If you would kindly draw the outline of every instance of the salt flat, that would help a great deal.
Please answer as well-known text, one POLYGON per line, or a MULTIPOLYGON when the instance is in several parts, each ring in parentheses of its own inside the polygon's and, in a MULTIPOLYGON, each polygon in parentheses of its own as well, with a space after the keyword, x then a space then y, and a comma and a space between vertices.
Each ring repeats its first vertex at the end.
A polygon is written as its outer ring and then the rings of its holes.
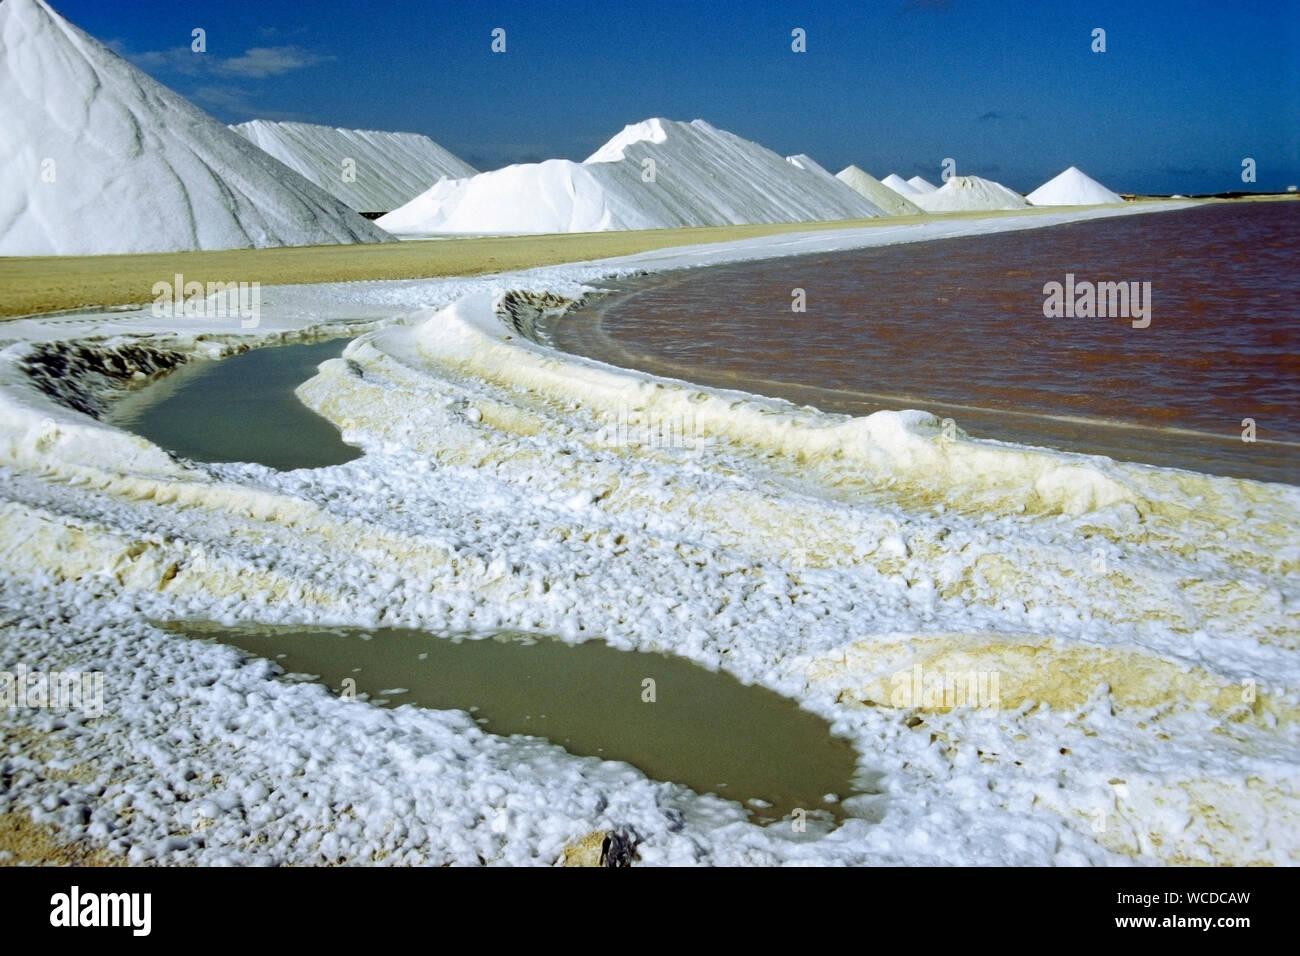
POLYGON ((20 812, 68 839, 132 862, 556 863, 594 830, 634 826, 645 863, 957 863, 1290 862, 1297 852, 1293 759, 1297 718, 1293 596, 1298 491, 971 439, 906 409, 855 419, 578 360, 520 334, 529 315, 589 293, 610 275, 953 236, 1181 207, 1172 203, 784 234, 476 278, 272 287, 258 329, 200 318, 179 327, 142 311, 13 320, 0 361, 0 596, 6 645, 50 667, 103 671, 110 706, 101 718, 56 725, 29 711, 9 717, 11 782, 0 810, 20 812), (863 757, 843 826, 804 833, 750 824, 740 806, 646 778, 627 765, 574 756, 542 740, 492 738, 462 713, 361 707, 314 685, 276 680, 267 664, 161 632, 148 621, 172 618, 536 631, 630 649, 665 649, 793 697, 855 743, 863 757), (131 366, 133 354, 171 348, 202 362, 242 345, 341 333, 356 339, 298 392, 365 454, 339 467, 293 472, 177 461, 140 439, 72 411, 33 388, 20 364, 35 351, 76 344, 131 366), (710 441, 696 453, 653 446, 611 447, 600 437, 626 411, 689 421, 710 441), (999 707, 952 708, 911 690, 917 668, 923 674, 1003 673, 999 707), (1111 574, 1092 571, 1095 548, 1124 557, 1111 574), (133 762, 115 759, 130 739, 133 762))

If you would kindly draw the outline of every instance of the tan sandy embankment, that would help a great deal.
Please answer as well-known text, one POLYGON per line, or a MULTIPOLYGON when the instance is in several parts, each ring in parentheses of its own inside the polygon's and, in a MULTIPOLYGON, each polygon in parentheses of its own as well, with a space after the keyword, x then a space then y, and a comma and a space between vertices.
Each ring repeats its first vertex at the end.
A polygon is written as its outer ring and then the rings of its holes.
MULTIPOLYGON (((889 226, 927 221, 938 217, 925 215, 857 220, 520 236, 460 238, 386 243, 101 256, 0 257, 0 318, 91 307, 147 303, 153 300, 152 285, 181 273, 187 282, 257 282, 265 286, 365 280, 410 279, 478 275, 626 255, 674 246, 728 241, 774 234, 832 229, 889 226)), ((1060 209, 1040 208, 1014 211, 949 213, 941 218, 983 218, 1056 212, 1060 209)))

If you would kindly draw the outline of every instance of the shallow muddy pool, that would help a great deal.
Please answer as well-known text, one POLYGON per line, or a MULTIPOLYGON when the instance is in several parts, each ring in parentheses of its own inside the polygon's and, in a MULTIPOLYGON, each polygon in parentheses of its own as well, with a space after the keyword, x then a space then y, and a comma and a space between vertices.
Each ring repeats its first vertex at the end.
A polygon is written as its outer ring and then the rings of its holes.
POLYGON ((307 673, 340 694, 351 691, 378 704, 468 710, 487 731, 500 735, 527 734, 546 738, 574 754, 628 762, 653 779, 674 782, 744 804, 757 823, 786 819, 799 807, 813 818, 839 819, 839 800, 852 794, 858 754, 848 741, 833 735, 827 722, 777 693, 671 655, 622 651, 595 640, 575 645, 547 638, 505 633, 478 639, 447 638, 416 630, 381 629, 375 630, 256 626, 226 627, 209 623, 180 622, 164 625, 187 636, 220 642, 278 663, 289 673, 307 673))
POLYGON ((158 382, 122 399, 109 413, 110 422, 133 432, 182 457, 203 462, 255 462, 280 470, 323 467, 353 461, 362 452, 342 441, 337 427, 302 404, 294 393, 296 388, 315 374, 319 363, 339 356, 348 342, 344 338, 324 342, 261 348, 215 362, 195 362, 174 371, 158 382))

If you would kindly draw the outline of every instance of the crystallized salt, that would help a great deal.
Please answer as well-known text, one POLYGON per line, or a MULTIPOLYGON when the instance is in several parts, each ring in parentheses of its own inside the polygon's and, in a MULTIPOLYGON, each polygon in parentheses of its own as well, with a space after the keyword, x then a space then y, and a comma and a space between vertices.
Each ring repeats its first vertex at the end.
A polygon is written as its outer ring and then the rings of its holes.
POLYGON ((883 209, 887 214, 892 216, 921 214, 922 210, 908 199, 855 165, 850 165, 836 174, 836 178, 844 182, 857 192, 883 209))
POLYGON ((918 194, 922 191, 900 176, 894 173, 891 173, 880 181, 885 186, 906 198, 910 198, 918 194))
POLYGON ((1030 193, 1026 198, 1033 205, 1044 206, 1092 205, 1096 204, 1119 203, 1124 201, 1121 196, 1091 178, 1076 167, 1071 166, 1030 193))
POLYGON ((0 813, 35 820, 120 859, 199 864, 548 864, 562 859, 589 834, 625 827, 637 833, 640 864, 1105 864, 1294 862, 1294 735, 1234 702, 1258 687, 1262 714, 1295 710, 1300 661, 1278 634, 1294 633, 1290 540, 1300 507, 1298 490, 971 439, 922 411, 884 411, 859 419, 615 368, 527 341, 495 312, 502 288, 577 296, 615 276, 775 256, 1025 230, 1192 206, 1150 203, 762 237, 484 277, 278 287, 248 342, 268 344, 361 322, 371 329, 297 391, 303 402, 345 429, 366 454, 339 467, 282 472, 236 463, 200 467, 54 401, 20 365, 38 343, 82 342, 106 355, 113 339, 136 351, 146 336, 200 358, 230 330, 224 318, 196 317, 181 329, 144 311, 12 320, 0 361, 0 538, 0 636, 9 659, 103 674, 107 707, 99 718, 75 721, 30 707, 7 708, 5 733, 42 747, 9 747, 0 813), (861 774, 832 833, 747 822, 741 806, 649 778, 628 764, 577 757, 537 737, 492 738, 464 711, 370 706, 314 683, 277 679, 272 664, 208 642, 182 640, 147 623, 179 618, 298 624, 309 621, 457 630, 519 629, 678 655, 794 698, 859 750, 861 774), (631 408, 662 421, 691 421, 716 442, 685 461, 660 449, 605 444, 599 430, 631 408), (934 685, 1001 673, 1000 697, 971 705, 919 707, 934 685), (1097 573, 1097 548, 1123 557, 1124 575, 1097 573), (1160 740, 1149 729, 1152 699, 1163 708, 1160 740), (1185 581, 1225 581, 1233 587, 1185 588, 1185 581), (1194 812, 1196 800, 1216 807, 1210 822, 1194 812), (1098 835, 1092 820, 1124 821, 1098 835), (127 741, 138 759, 114 762, 127 741), (463 409, 492 410, 471 425, 463 409))
POLYGON ((391 237, 327 193, 291 171, 52 11, 42 0, 6 0, 0 4, 0 127, 4 132, 4 190, 0 194, 0 255, 125 253, 383 241, 391 237))
POLYGON ((382 227, 398 234, 571 232, 862 218, 882 215, 881 209, 840 182, 807 157, 784 158, 762 146, 698 120, 687 123, 655 118, 628 126, 582 163, 562 160, 516 165, 461 180, 443 180, 400 208, 377 220, 382 227))
POLYGON ((806 154, 797 154, 786 157, 786 161, 795 167, 800 169, 822 173, 826 175, 832 175, 826 169, 806 154))
POLYGON ((919 192, 924 193, 935 192, 939 188, 918 175, 910 178, 907 183, 919 192))
POLYGON ((413 133, 347 129, 303 123, 255 120, 230 127, 271 155, 358 212, 388 212, 420 194, 442 178, 458 179, 475 175, 478 171, 426 136, 413 133))
POLYGON ((936 212, 1010 210, 1027 208, 1028 204, 1019 194, 996 182, 975 176, 953 176, 942 187, 931 193, 920 193, 911 198, 913 202, 927 212, 936 212))

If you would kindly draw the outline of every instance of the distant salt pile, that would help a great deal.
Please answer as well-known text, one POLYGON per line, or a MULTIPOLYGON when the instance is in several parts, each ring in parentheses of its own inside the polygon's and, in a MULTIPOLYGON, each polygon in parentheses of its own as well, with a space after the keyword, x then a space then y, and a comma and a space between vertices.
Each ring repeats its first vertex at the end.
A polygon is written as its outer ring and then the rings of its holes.
POLYGON ((1069 206, 1120 203, 1124 201, 1120 195, 1110 190, 1088 176, 1076 167, 1071 166, 1030 193, 1026 198, 1031 204, 1038 206, 1069 206))
POLYGON ((937 191, 939 188, 920 176, 916 175, 907 180, 907 184, 911 186, 917 191, 923 193, 929 193, 937 191))
POLYGON ((922 212, 920 208, 904 197, 855 165, 850 165, 835 176, 891 216, 916 215, 922 212))
POLYGON ((900 195, 906 198, 910 198, 920 194, 921 191, 896 173, 891 173, 880 181, 885 186, 900 195))
POLYGON ((385 241, 391 237, 318 187, 294 173, 177 94, 165 88, 37 0, 5 0, 0 5, 0 124, 4 141, 4 188, 0 195, 0 255, 94 254, 385 241))
POLYGON ((402 235, 449 233, 549 233, 862 218, 882 215, 883 211, 804 156, 790 161, 763 147, 698 120, 688 123, 654 118, 625 128, 582 163, 560 160, 513 166, 460 180, 443 180, 404 206, 377 220, 381 227, 402 235))
POLYGON ((1017 193, 998 183, 975 176, 952 176, 942 187, 931 193, 920 193, 911 198, 913 202, 927 212, 983 211, 1023 209, 1028 207, 1028 203, 1017 193))
POLYGON ((426 136, 412 133, 346 129, 302 123, 255 120, 230 127, 271 155, 358 212, 385 212, 395 209, 428 189, 430 185, 444 178, 459 179, 475 175, 478 171, 426 136), (352 175, 343 176, 346 162, 352 175))

